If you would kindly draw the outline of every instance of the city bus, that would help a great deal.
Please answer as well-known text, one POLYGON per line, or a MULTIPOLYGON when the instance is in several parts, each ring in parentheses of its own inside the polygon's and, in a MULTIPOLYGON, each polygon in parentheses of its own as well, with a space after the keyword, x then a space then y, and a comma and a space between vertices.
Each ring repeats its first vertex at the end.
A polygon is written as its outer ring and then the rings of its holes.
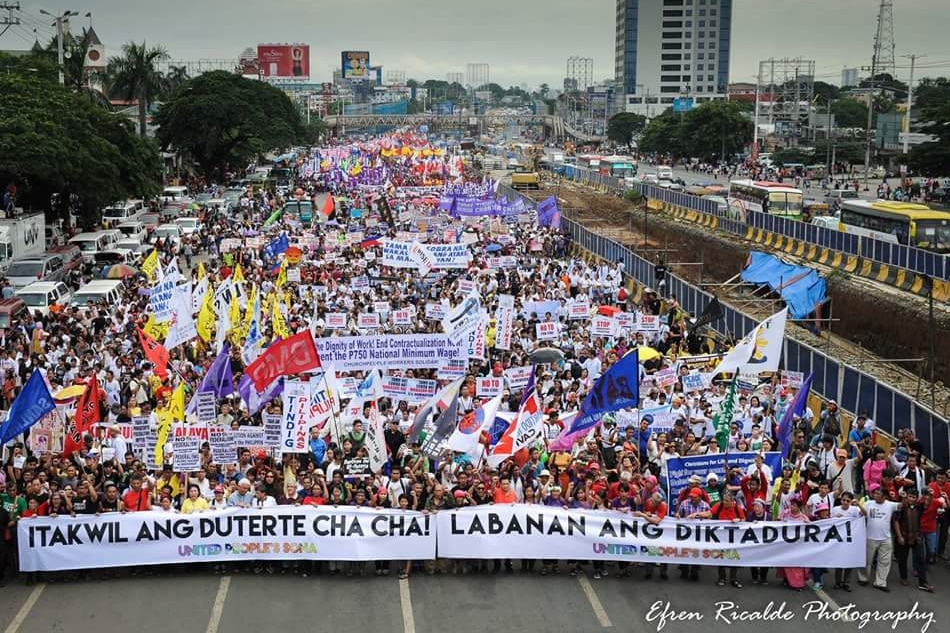
POLYGON ((845 232, 941 253, 950 253, 950 212, 935 210, 923 204, 881 200, 873 202, 862 200, 844 200, 841 205, 839 229, 845 232))
POLYGON ((801 220, 804 196, 801 190, 781 183, 768 181, 754 181, 746 179, 730 181, 728 198, 731 213, 733 217, 745 221, 747 212, 755 211, 792 219, 801 220))
POLYGON ((637 166, 635 161, 631 157, 615 155, 605 157, 601 164, 601 174, 606 169, 611 176, 622 178, 629 176, 634 176, 637 172, 637 166))

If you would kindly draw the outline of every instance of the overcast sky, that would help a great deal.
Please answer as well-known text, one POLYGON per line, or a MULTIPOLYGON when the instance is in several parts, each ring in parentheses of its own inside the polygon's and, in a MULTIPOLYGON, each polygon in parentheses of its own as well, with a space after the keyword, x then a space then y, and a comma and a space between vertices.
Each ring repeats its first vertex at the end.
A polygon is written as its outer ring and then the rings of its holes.
MULTIPOLYGON (((93 12, 93 23, 111 56, 129 39, 165 45, 174 59, 236 58, 245 47, 272 42, 302 42, 311 44, 312 75, 315 81, 329 80, 343 50, 370 50, 372 64, 406 72, 408 78, 445 78, 446 72, 464 72, 467 63, 490 63, 492 80, 505 86, 526 83, 532 88, 545 81, 553 87, 562 85, 567 57, 577 55, 594 58, 596 79, 614 77, 615 0, 251 0, 22 0, 24 23, 0 38, 0 48, 26 48, 32 41, 32 28, 40 26, 48 39, 53 33, 39 10, 93 12)), ((818 78, 838 84, 842 67, 870 65, 878 0, 735 0, 731 81, 753 81, 759 60, 775 57, 801 57, 816 59, 818 78)), ((899 56, 913 53, 927 54, 917 75, 950 75, 950 43, 947 39, 947 26, 950 22, 950 0, 902 0, 894 4, 894 27, 899 67, 910 63, 899 56)), ((88 18, 73 18, 74 28, 88 24, 88 18)), ((898 68, 898 75, 906 78, 907 68, 898 68)))

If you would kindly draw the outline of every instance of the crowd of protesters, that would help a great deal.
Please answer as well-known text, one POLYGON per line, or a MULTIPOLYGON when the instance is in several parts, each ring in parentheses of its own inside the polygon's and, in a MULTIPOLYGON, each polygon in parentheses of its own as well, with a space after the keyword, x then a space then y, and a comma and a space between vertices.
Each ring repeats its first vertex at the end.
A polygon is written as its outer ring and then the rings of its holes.
MULTIPOLYGON (((10 401, 35 368, 41 371, 54 394, 71 385, 87 385, 94 375, 101 388, 100 422, 71 455, 61 454, 62 427, 45 452, 28 436, 4 446, 0 483, 0 583, 17 570, 16 524, 36 516, 62 517, 117 512, 194 513, 285 505, 345 505, 431 512, 472 505, 517 503, 629 513, 654 524, 665 520, 813 521, 842 515, 868 518, 868 567, 857 571, 858 581, 887 591, 891 562, 896 556, 901 584, 909 583, 908 557, 919 589, 933 591, 926 570, 945 554, 950 515, 945 512, 950 486, 945 473, 925 474, 921 444, 906 430, 890 451, 877 445, 873 421, 864 413, 847 429, 835 402, 796 419, 790 448, 776 441, 778 423, 796 393, 775 375, 740 393, 725 448, 713 437, 712 420, 728 392, 723 381, 692 391, 684 389, 682 377, 715 364, 716 342, 690 334, 687 315, 675 299, 646 290, 634 305, 619 262, 588 263, 573 255, 568 234, 530 222, 507 223, 497 219, 451 220, 420 192, 405 196, 399 187, 362 187, 357 178, 329 179, 325 163, 297 177, 301 193, 319 205, 329 189, 338 197, 328 216, 310 226, 288 216, 264 228, 278 201, 265 190, 249 189, 229 211, 208 211, 187 255, 202 265, 189 266, 182 247, 161 244, 161 261, 166 271, 174 258, 196 284, 203 274, 216 283, 241 273, 248 286, 273 297, 291 333, 311 329, 315 337, 369 334, 357 326, 360 313, 415 307, 413 325, 396 327, 383 315, 379 333, 441 332, 441 322, 424 318, 426 302, 460 303, 463 282, 473 282, 491 316, 501 293, 516 297, 510 351, 498 347, 498 324, 493 317, 485 330, 486 359, 471 359, 458 400, 460 417, 481 405, 475 378, 529 365, 531 354, 546 346, 560 350, 564 360, 537 366, 536 379, 545 417, 543 433, 535 445, 496 467, 465 453, 425 454, 420 437, 410 442, 416 404, 384 398, 377 405, 385 423, 386 466, 375 471, 352 468, 366 454, 364 420, 350 418, 335 441, 314 427, 307 452, 288 455, 246 446, 225 460, 202 444, 200 469, 180 473, 173 461, 153 466, 149 447, 137 446, 123 431, 135 416, 150 416, 167 407, 175 383, 199 384, 218 352, 213 342, 194 341, 173 350, 167 379, 161 379, 139 345, 138 330, 148 322, 150 282, 145 274, 126 278, 121 302, 25 316, 6 329, 0 348, 0 368, 10 386, 10 401), (634 347, 656 349, 657 357, 640 363, 641 409, 669 408, 673 422, 662 430, 636 415, 610 415, 568 452, 547 450, 601 375, 634 347), (347 226, 391 238, 422 220, 443 230, 459 227, 474 254, 469 268, 420 278, 413 270, 383 267, 379 244, 345 240, 347 226), (692 479, 675 500, 668 497, 666 465, 674 457, 724 452, 770 452, 779 449, 788 454, 780 473, 773 473, 760 458, 746 470, 728 466, 692 479), (580 302, 662 317, 656 331, 621 331, 614 337, 593 335, 590 318, 570 319, 570 306, 580 302), (263 241, 248 246, 247 236, 273 236, 282 231, 303 250, 300 283, 282 281, 263 241), (560 334, 552 341, 538 341, 537 323, 555 321, 560 334), (343 311, 347 316, 346 328, 330 331, 325 316, 343 311), (677 381, 661 387, 654 376, 666 367, 676 369, 677 381), (553 301, 559 306, 541 315, 524 308, 553 301), (353 280, 360 275, 372 280, 369 288, 356 290, 353 280), (516 267, 502 267, 492 258, 515 257, 516 267)), ((215 572, 374 575, 481 573, 591 574, 666 580, 670 572, 666 565, 577 561, 435 561, 416 564, 381 560, 374 564, 302 562, 212 565, 215 572)), ((351 149, 405 187, 438 187, 453 181, 483 187, 479 179, 452 166, 449 158, 381 157, 379 145, 351 149)), ((829 588, 825 569, 720 567, 705 579, 723 585, 783 583, 793 590, 829 588)), ((262 414, 281 412, 280 397, 255 408, 237 393, 217 399, 217 426, 234 428, 262 425, 262 414)), ((230 362, 236 385, 245 369, 241 337, 235 338, 230 362)), ((506 381, 502 411, 517 412, 521 393, 506 381)), ((852 569, 835 569, 833 588, 851 592, 852 569)), ((435 368, 391 373, 446 382, 435 368)), ((675 572, 692 582, 706 575, 700 566, 682 566, 675 572)), ((273 318, 264 318, 263 340, 275 339, 273 318)), ((409 136, 400 143, 430 147, 409 136)), ((363 379, 364 371, 339 376, 363 379)))

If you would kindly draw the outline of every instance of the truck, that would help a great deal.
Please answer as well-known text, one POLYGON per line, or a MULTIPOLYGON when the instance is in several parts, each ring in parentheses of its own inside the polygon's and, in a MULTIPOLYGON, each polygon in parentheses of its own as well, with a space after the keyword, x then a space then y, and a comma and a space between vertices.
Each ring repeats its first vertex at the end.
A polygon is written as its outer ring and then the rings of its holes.
POLYGON ((45 215, 40 213, 0 219, 0 272, 5 272, 12 260, 39 255, 45 251, 45 215))

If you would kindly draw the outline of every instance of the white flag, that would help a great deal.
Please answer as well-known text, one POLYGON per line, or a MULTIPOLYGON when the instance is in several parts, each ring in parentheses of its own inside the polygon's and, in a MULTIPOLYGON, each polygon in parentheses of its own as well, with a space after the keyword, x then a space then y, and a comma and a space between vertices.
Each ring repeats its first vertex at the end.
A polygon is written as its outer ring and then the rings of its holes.
POLYGON ((740 373, 758 374, 762 372, 775 372, 779 370, 779 364, 782 352, 788 312, 788 308, 786 308, 764 320, 755 330, 754 347, 748 362, 739 368, 740 373))
POLYGON ((197 337, 196 325, 192 313, 192 295, 191 282, 176 287, 170 303, 172 315, 170 327, 164 345, 168 351, 197 337))
POLYGON ((784 336, 784 327, 787 315, 787 308, 759 324, 756 328, 736 344, 734 348, 728 352, 713 372, 712 377, 722 373, 735 373, 749 364, 755 354, 764 359, 754 365, 762 368, 750 370, 756 373, 763 371, 777 371, 781 347, 781 341, 784 336), (763 325, 770 323, 773 318, 780 319, 767 327, 774 338, 777 332, 779 337, 778 351, 772 355, 774 359, 769 357, 767 364, 765 361, 768 345, 765 339, 760 340, 760 332, 763 325), (775 369, 766 369, 766 364, 771 367, 773 362, 775 369))
POLYGON ((469 454, 475 453, 476 458, 478 442, 482 431, 494 423, 496 415, 501 404, 503 393, 499 394, 475 410, 466 415, 459 423, 447 442, 447 447, 452 450, 469 454))

